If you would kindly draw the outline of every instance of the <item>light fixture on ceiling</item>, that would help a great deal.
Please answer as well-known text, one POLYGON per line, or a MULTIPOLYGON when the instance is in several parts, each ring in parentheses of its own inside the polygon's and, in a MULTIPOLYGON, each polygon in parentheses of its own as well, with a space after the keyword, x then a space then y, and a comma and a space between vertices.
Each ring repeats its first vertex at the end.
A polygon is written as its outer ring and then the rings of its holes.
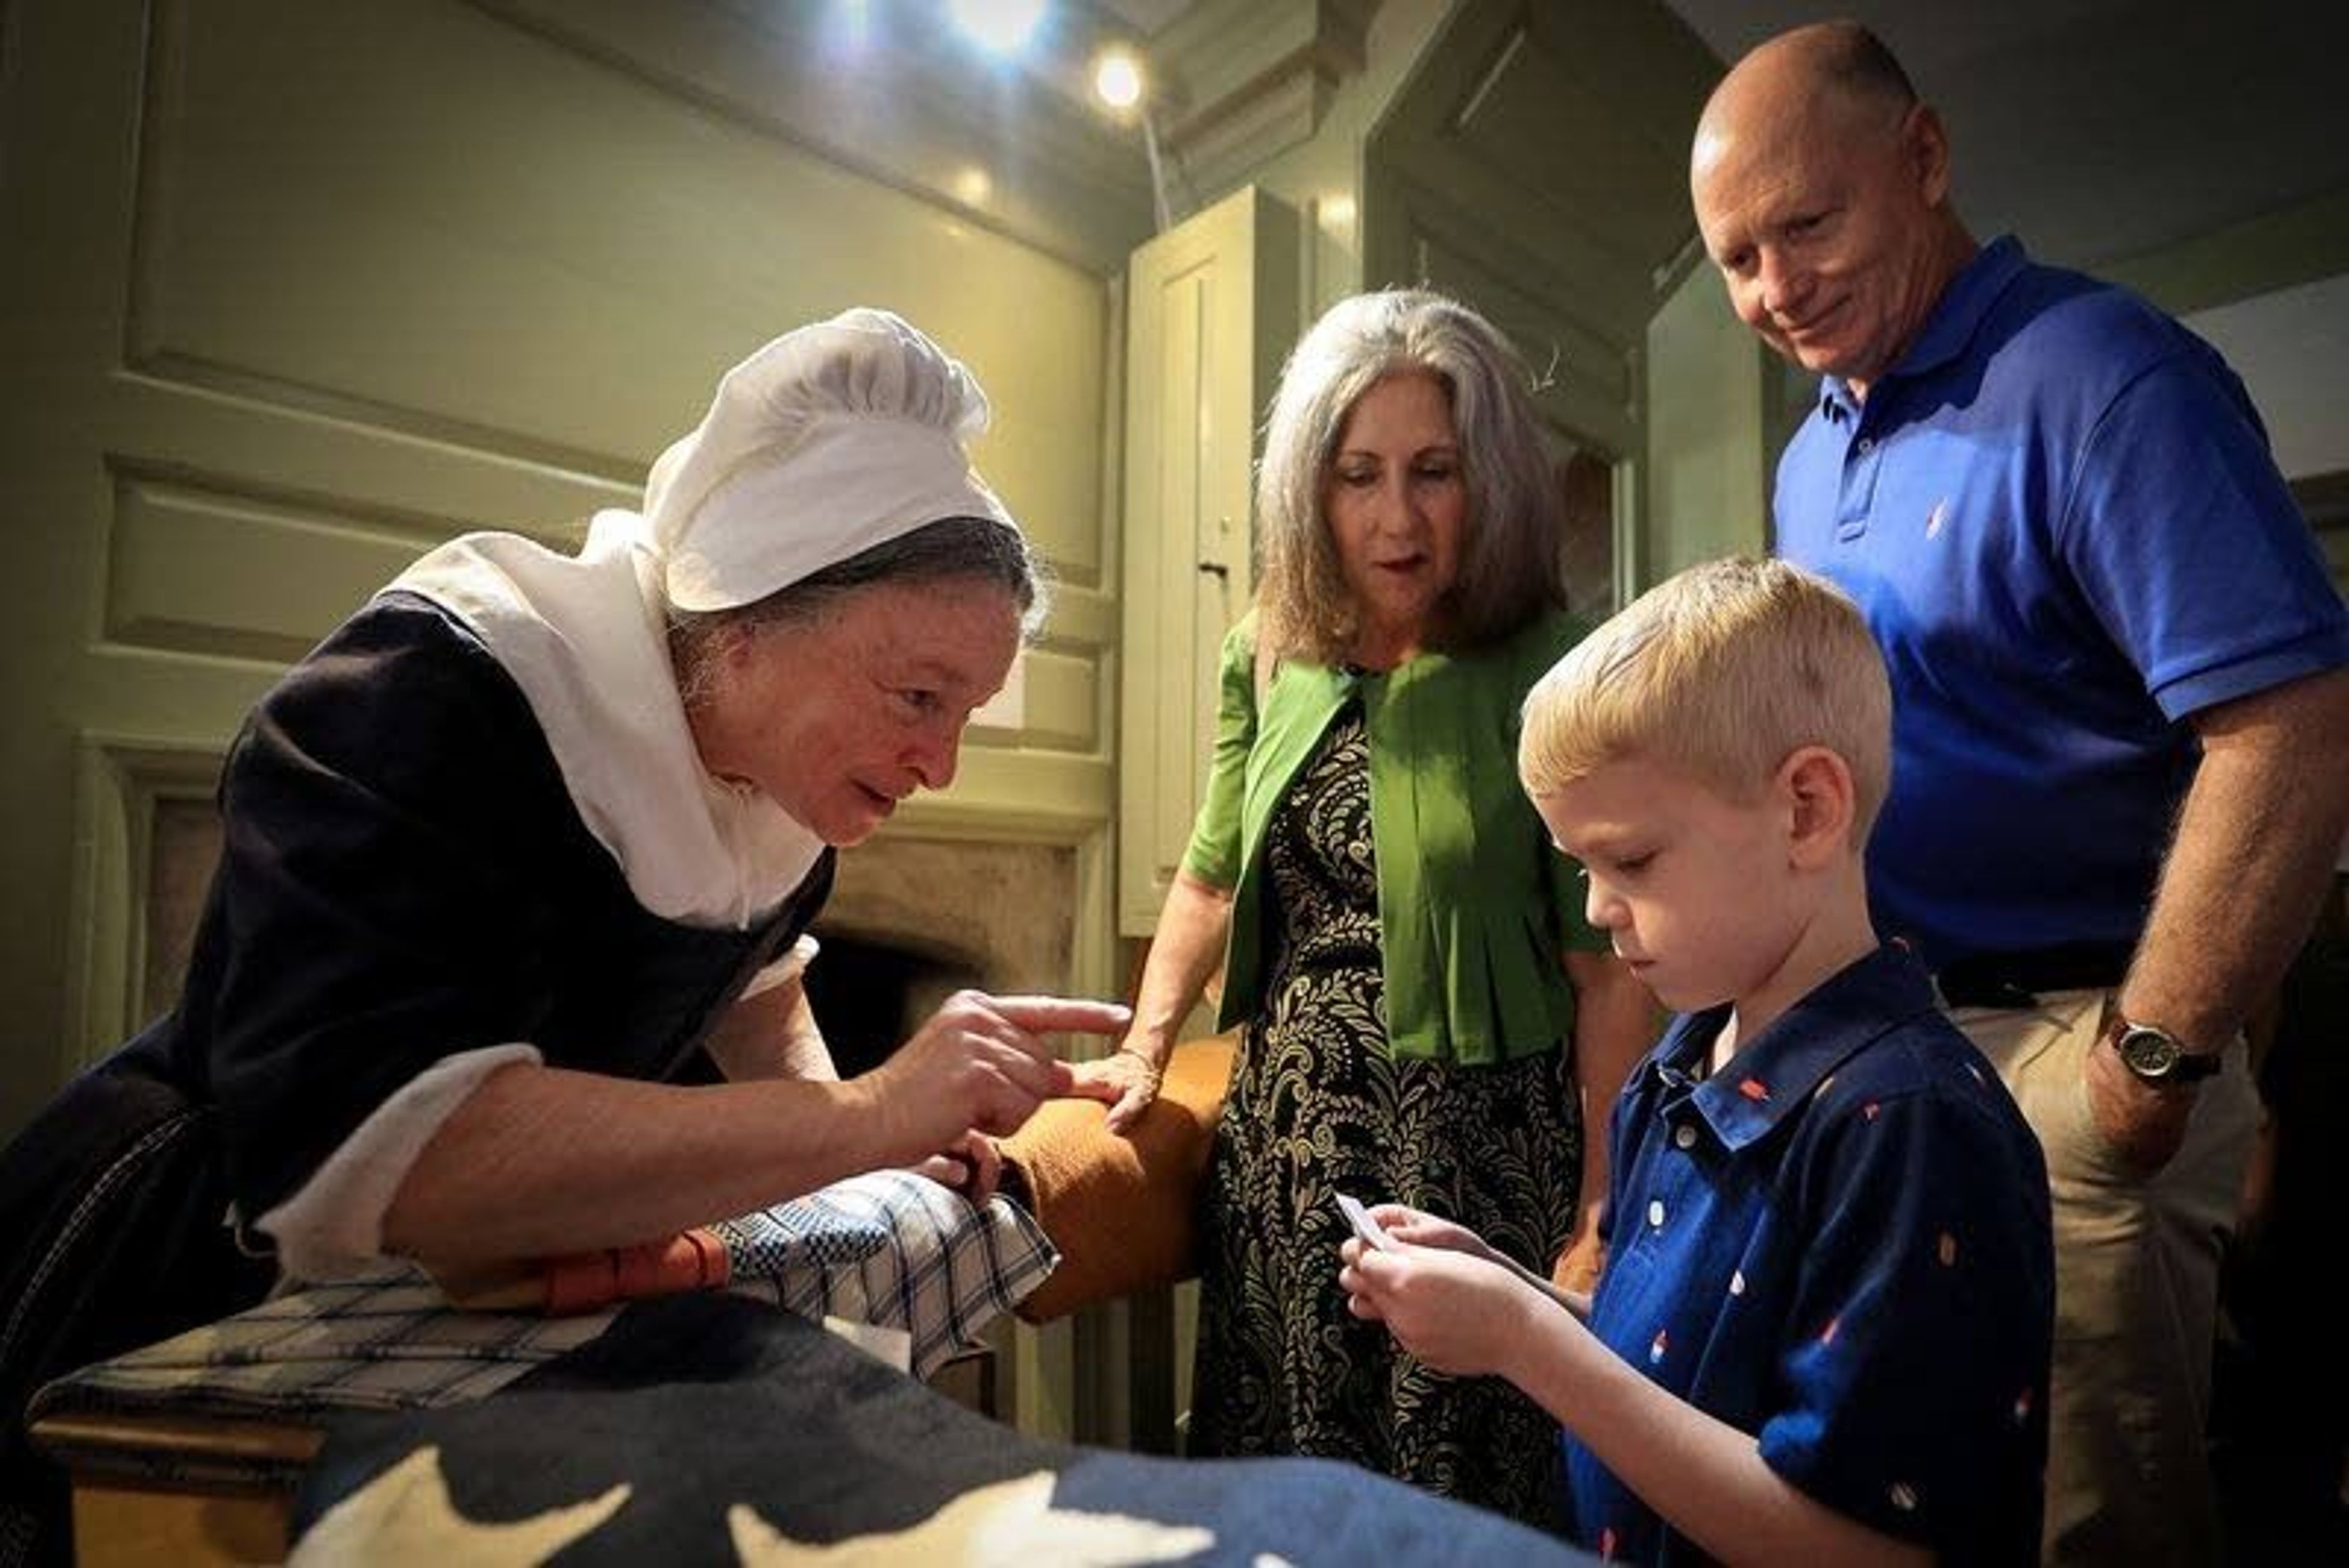
POLYGON ((947 13, 966 34, 993 54, 1008 57, 1020 53, 1034 34, 1046 8, 1046 0, 947 0, 947 13))
POLYGON ((1094 90, 1102 102, 1114 109, 1122 111, 1133 109, 1141 100, 1143 82, 1140 62, 1129 50, 1113 48, 1103 53, 1096 63, 1093 78, 1094 90))
POLYGON ((1102 102, 1122 117, 1132 116, 1142 130, 1151 179, 1156 232, 1163 233, 1172 224, 1164 170, 1149 99, 1149 83, 1141 59, 1128 48, 1114 47, 1104 51, 1094 62, 1093 90, 1102 102))

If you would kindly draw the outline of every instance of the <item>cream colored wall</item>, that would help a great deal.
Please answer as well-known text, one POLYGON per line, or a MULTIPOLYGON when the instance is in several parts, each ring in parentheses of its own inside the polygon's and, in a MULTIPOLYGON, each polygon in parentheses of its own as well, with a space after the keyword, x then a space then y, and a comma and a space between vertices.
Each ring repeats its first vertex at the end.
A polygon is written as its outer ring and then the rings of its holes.
POLYGON ((1647 446, 1649 491, 1634 566, 1635 587, 1648 587, 1689 565, 1726 555, 1764 553, 1768 544, 1769 477, 1780 443, 1771 438, 1767 405, 1775 371, 1765 350, 1730 310, 1721 280, 1710 265, 1701 264, 1690 270, 1647 327, 1647 446))
POLYGON ((2098 275, 2138 290, 2165 309, 2182 316, 2349 272, 2349 189, 2333 191, 2154 252, 2095 268, 2098 275))
POLYGON ((2349 404, 2349 272, 2189 314, 2182 322, 2220 352, 2242 380, 2263 420, 2278 466, 2290 480, 2349 473, 2349 423, 2342 415, 2349 404))
POLYGON ((1111 986, 1106 836, 1113 802, 1102 667, 1116 633, 1103 451, 1112 297, 1100 276, 806 151, 756 125, 456 0, 23 1, 9 7, 0 116, 0 521, 13 544, 0 618, 0 1001, 13 1026, 0 1053, 0 1133, 26 1116, 67 1070, 133 1028, 143 849, 152 801, 203 794, 233 725, 278 670, 423 547, 465 529, 506 526, 567 542, 592 508, 629 499, 659 446, 697 420, 719 371, 777 330, 856 302, 902 309, 973 365, 999 413, 977 456, 1063 579, 1048 642, 1028 657, 1015 724, 975 733, 956 788, 905 816, 905 831, 1063 842, 1079 852, 1081 930, 1072 984, 1111 986))

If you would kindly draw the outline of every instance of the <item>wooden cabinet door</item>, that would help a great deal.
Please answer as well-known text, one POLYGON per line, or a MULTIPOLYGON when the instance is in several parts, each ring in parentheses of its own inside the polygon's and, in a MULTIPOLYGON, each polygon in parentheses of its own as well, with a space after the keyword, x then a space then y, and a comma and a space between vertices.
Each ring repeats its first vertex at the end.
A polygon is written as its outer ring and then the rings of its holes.
POLYGON ((1118 909, 1122 934, 1148 935, 1184 851, 1211 754, 1216 704, 1216 658, 1223 634, 1249 603, 1252 476, 1259 431, 1282 361, 1298 331, 1298 221, 1293 208, 1248 187, 1141 246, 1129 262, 1121 681, 1118 909))

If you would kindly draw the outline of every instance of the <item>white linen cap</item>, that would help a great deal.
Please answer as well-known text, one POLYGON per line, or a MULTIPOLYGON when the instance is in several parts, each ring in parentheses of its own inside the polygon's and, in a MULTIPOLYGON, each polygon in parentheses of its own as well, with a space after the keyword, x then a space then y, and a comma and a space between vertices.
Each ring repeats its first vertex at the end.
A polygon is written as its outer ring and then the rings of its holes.
POLYGON ((927 524, 955 517, 989 517, 1017 530, 1009 512, 972 470, 963 441, 987 428, 988 400, 968 369, 894 313, 860 307, 774 338, 726 374, 701 424, 662 453, 648 476, 644 508, 647 528, 663 561, 665 592, 672 606, 693 612, 746 606, 823 568, 927 524))

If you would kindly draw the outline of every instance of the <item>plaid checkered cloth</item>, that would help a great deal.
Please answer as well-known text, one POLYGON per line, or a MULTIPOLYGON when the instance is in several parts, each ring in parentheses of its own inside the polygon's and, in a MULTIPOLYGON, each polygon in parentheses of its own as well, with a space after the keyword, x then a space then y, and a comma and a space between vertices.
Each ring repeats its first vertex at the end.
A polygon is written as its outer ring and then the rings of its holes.
POLYGON ((990 1321, 1013 1308, 1057 1267, 1061 1255, 1028 1210, 999 1194, 982 1210, 936 1182, 902 1172, 885 1170, 836 1183, 805 1198, 713 1226, 726 1242, 736 1282, 768 1289, 779 1305, 812 1320, 831 1316, 901 1330, 911 1336, 911 1370, 923 1378, 969 1345, 990 1321))
MULTIPOLYGON (((418 1268, 398 1264, 373 1276, 303 1288, 219 1322, 70 1374, 46 1386, 33 1399, 28 1417, 64 1411, 125 1410, 303 1418, 345 1410, 422 1408, 472 1401, 601 1334, 621 1307, 573 1316, 459 1311, 418 1268)), ((826 1316, 897 1330, 910 1337, 912 1370, 925 1378, 1045 1279, 1060 1257, 1029 1213, 1001 1195, 979 1208, 938 1184, 907 1173, 884 1170, 851 1179, 806 1197, 712 1227, 727 1242, 735 1293, 760 1297, 817 1321, 826 1316)))

